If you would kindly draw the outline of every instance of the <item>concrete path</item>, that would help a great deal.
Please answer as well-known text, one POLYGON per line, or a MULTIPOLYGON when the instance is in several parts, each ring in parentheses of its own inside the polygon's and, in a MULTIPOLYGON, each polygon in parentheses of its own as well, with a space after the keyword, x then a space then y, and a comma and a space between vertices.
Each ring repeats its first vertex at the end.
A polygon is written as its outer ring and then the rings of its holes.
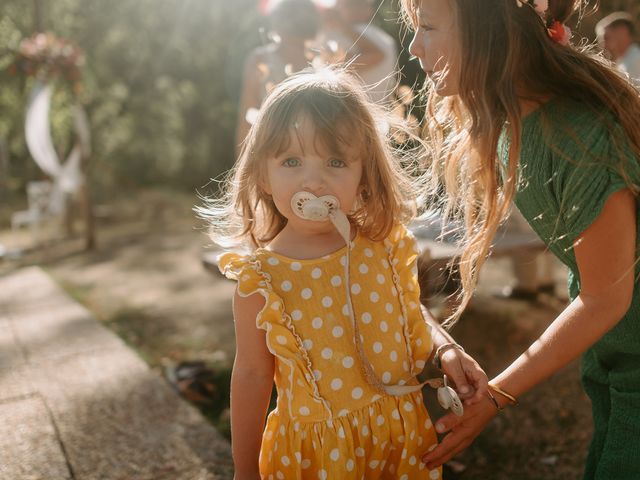
POLYGON ((83 307, 73 300, 38 267, 29 267, 0 278, 0 480, 94 480, 203 480, 233 478, 229 443, 191 406, 184 401, 127 346, 113 333, 104 327, 83 307))

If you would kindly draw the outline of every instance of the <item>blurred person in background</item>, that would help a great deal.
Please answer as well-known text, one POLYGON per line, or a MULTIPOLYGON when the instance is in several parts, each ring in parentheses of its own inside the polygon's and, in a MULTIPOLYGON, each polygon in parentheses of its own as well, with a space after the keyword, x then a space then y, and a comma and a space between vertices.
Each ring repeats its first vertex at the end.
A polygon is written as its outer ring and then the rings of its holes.
POLYGON ((371 100, 376 103, 391 103, 397 82, 397 69, 398 49, 395 39, 377 25, 373 24, 373 20, 380 2, 376 0, 336 0, 335 6, 322 12, 324 21, 321 30, 319 41, 323 49, 335 54, 331 63, 344 63, 349 65, 350 70, 355 71, 362 81, 371 100))
POLYGON ((634 41, 635 29, 633 18, 629 13, 620 11, 609 14, 596 24, 596 33, 600 43, 611 58, 617 65, 620 70, 629 75, 632 82, 636 86, 640 86, 640 46, 634 41))
POLYGON ((267 4, 267 15, 272 42, 254 49, 246 60, 243 73, 241 94, 236 131, 236 151, 244 140, 262 102, 271 89, 290 75, 309 66, 311 56, 309 49, 318 32, 320 21, 320 16, 315 4, 310 0, 274 0, 267 4))

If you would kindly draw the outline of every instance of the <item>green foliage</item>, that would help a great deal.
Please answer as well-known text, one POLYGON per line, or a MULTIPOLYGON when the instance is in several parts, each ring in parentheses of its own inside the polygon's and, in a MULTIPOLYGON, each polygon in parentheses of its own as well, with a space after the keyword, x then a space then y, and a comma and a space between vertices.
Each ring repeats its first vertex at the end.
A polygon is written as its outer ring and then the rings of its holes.
MULTIPOLYGON (((94 153, 90 168, 94 191, 148 184, 166 184, 191 190, 202 186, 231 166, 234 160, 234 135, 242 68, 247 52, 264 41, 260 28, 265 22, 256 9, 257 0, 39 0, 42 10, 41 20, 45 30, 71 41, 85 51, 82 99, 90 118, 94 153)), ((0 191, 22 189, 25 182, 43 175, 29 157, 24 140, 24 110, 32 83, 10 76, 6 69, 21 39, 34 33, 36 1, 2 0, 0 23, 0 191)), ((403 48, 399 64, 403 66, 404 82, 411 85, 423 78, 417 62, 409 62, 407 50, 411 34, 402 34, 398 19, 398 0, 384 0, 374 22, 396 37, 400 37, 403 48)), ((54 140, 63 157, 69 151, 71 140, 70 93, 60 84, 55 92, 51 116, 54 140)), ((632 7, 637 15, 637 0, 601 0, 602 11, 632 7)))
MULTIPOLYGON (((106 188, 153 183, 167 183, 192 189, 205 184, 209 178, 217 175, 233 163, 234 148, 233 139, 240 70, 245 53, 257 43, 259 16, 251 0, 228 2, 221 0, 56 0, 44 3, 43 28, 70 40, 86 52, 81 98, 90 116, 94 154, 91 167, 93 180, 106 188)), ((31 85, 4 72, 0 78, 0 139, 6 144, 11 162, 9 175, 24 182, 39 174, 29 157, 24 141, 24 110, 31 85)), ((0 43, 14 50, 21 39, 33 33, 33 3, 20 0, 3 0, 3 15, 0 21, 0 43)), ((71 137, 70 94, 60 85, 56 90, 51 113, 54 141, 61 152, 68 152, 71 137)), ((9 54, 6 49, 0 57, 0 66, 7 67, 9 54)))
MULTIPOLYGON (((90 167, 92 183, 102 191, 129 186, 163 183, 194 190, 233 165, 236 116, 243 63, 248 52, 264 41, 264 20, 257 10, 257 0, 69 0, 41 1, 43 28, 69 40, 84 50, 86 59, 81 97, 90 119, 94 155, 90 167)), ((3 72, 0 76, 0 140, 8 151, 10 181, 0 180, 0 190, 4 187, 20 188, 29 180, 42 175, 29 156, 24 140, 24 110, 32 84, 3 72)), ((9 65, 9 50, 17 48, 21 39, 34 33, 34 2, 19 0, 4 0, 0 23, 0 44, 8 47, 0 56, 0 69, 9 65)), ((71 147, 70 93, 59 84, 55 91, 51 115, 54 142, 64 157, 71 147)), ((375 21, 395 35, 399 28, 393 0, 386 0, 375 21)))

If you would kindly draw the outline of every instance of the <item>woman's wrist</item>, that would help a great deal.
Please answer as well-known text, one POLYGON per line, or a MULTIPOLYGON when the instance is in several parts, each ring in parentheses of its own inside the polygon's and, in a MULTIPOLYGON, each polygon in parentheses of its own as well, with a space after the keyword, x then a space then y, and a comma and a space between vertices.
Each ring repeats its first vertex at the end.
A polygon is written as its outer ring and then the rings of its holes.
POLYGON ((488 383, 506 392, 517 400, 532 387, 527 384, 527 378, 522 376, 520 371, 512 368, 516 362, 513 363, 513 364, 490 380, 488 383))
POLYGON ((518 401, 515 396, 512 395, 508 392, 502 388, 495 384, 493 384, 489 383, 489 388, 493 390, 493 391, 506 399, 510 404, 514 405, 518 405, 518 401))
POLYGON ((491 381, 488 385, 487 395, 489 399, 498 411, 502 411, 506 407, 510 405, 515 406, 519 404, 517 398, 496 384, 491 381))

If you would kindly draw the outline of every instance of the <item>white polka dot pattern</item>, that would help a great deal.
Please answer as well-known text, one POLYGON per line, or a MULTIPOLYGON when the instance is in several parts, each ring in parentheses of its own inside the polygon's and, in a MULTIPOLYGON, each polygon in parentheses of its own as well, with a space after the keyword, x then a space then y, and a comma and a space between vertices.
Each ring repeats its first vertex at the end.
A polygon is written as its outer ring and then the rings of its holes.
MULTIPOLYGON (((268 300, 255 325, 265 331, 269 350, 275 354, 276 370, 275 378, 279 393, 278 414, 269 417, 265 431, 260 459, 260 470, 262 478, 377 478, 381 476, 396 478, 422 478, 429 474, 441 479, 439 470, 427 472, 419 460, 420 454, 436 442, 435 432, 418 394, 402 397, 381 396, 364 382, 353 340, 353 330, 348 314, 343 266, 347 262, 343 250, 316 260, 294 260, 260 249, 253 257, 228 254, 221 257, 220 265, 226 275, 239 281, 238 291, 244 296, 259 292, 268 300), (322 440, 314 429, 318 421, 324 425, 322 440)), ((419 309, 419 295, 415 275, 415 243, 404 227, 395 227, 389 238, 397 237, 396 241, 374 242, 358 236, 351 252, 350 287, 354 310, 366 354, 379 378, 386 384, 412 383, 413 368, 422 369, 431 350, 431 339, 419 309)))

